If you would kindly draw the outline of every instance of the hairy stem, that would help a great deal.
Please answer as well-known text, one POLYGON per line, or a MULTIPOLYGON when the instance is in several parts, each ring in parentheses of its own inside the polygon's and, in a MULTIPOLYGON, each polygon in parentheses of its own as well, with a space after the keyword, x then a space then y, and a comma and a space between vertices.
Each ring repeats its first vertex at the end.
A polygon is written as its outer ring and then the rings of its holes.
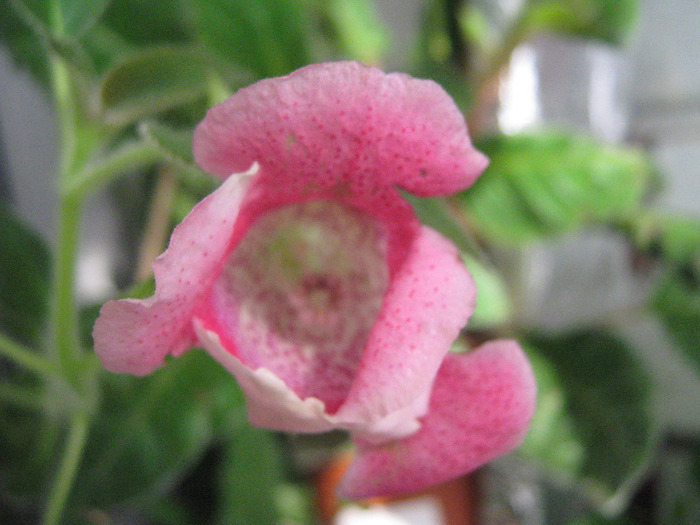
POLYGON ((66 501, 76 476, 85 446, 89 428, 89 413, 84 410, 77 410, 71 419, 70 426, 66 440, 65 449, 49 499, 46 512, 44 516, 43 525, 56 525, 62 516, 66 501))
POLYGON ((45 378, 59 379, 63 381, 63 376, 60 369, 43 356, 35 353, 29 348, 19 343, 0 333, 0 354, 8 358, 13 362, 45 378))

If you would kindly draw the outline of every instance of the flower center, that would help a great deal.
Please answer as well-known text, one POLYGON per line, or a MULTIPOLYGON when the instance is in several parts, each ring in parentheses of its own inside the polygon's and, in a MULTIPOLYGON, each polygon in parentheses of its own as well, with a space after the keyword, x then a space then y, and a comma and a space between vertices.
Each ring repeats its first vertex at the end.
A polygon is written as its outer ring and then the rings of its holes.
POLYGON ((380 310, 389 279, 386 261, 386 242, 382 229, 377 222, 340 202, 314 200, 275 209, 262 216, 250 228, 225 265, 220 282, 224 292, 237 311, 236 339, 242 359, 250 366, 266 366, 282 378, 302 397, 313 395, 333 405, 340 402, 350 385, 368 335, 380 310), (332 389, 340 399, 331 400, 326 389, 332 389))

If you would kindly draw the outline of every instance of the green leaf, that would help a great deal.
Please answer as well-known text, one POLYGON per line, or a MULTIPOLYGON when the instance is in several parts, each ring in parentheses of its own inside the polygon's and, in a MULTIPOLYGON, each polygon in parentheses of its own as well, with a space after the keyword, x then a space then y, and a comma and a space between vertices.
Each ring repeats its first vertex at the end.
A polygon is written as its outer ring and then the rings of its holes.
POLYGON ((277 495, 282 487, 281 451, 274 434, 270 431, 246 425, 236 431, 226 445, 220 480, 219 509, 216 523, 223 525, 244 525, 248 524, 273 525, 279 523, 279 510, 276 503, 277 495))
POLYGON ((332 0, 326 4, 330 18, 341 45, 346 55, 367 64, 379 64, 387 48, 389 37, 377 14, 374 3, 370 0, 332 0))
POLYGON ((305 34, 307 30, 304 4, 293 0, 277 0, 273 2, 261 2, 257 0, 239 0, 234 2, 225 0, 191 0, 198 23, 198 33, 213 51, 226 60, 253 73, 258 78, 270 77, 283 75, 309 63, 310 59, 307 49, 305 34))
POLYGON ((494 269, 463 253, 462 258, 474 280, 477 292, 476 307, 468 323, 468 329, 486 329, 500 326, 506 323, 510 317, 511 311, 511 302, 503 280, 494 269))
POLYGON ((176 483, 197 460, 218 434, 244 424, 243 396, 231 375, 203 352, 191 351, 183 356, 173 360, 151 375, 143 378, 109 374, 103 384, 103 397, 97 420, 93 424, 82 466, 75 487, 74 504, 95 506, 105 510, 141 504, 161 494, 176 483))
POLYGON ((190 37, 186 14, 183 6, 187 4, 177 0, 161 0, 155 1, 133 0, 118 0, 111 3, 105 12, 102 22, 109 30, 130 44, 139 47, 156 44, 171 44, 182 43, 190 37))
POLYGON ((190 128, 180 129, 156 122, 151 121, 140 124, 139 131, 141 135, 154 143, 166 157, 178 168, 177 172, 182 191, 178 192, 175 203, 176 212, 174 217, 178 223, 190 212, 194 205, 218 187, 220 180, 206 173, 195 164, 192 149, 193 130, 190 128))
POLYGON ((538 390, 536 411, 532 418, 529 431, 518 452, 527 458, 539 464, 556 476, 564 476, 568 479, 575 479, 580 475, 585 453, 585 446, 577 435, 575 421, 567 409, 567 394, 558 375, 551 363, 536 351, 531 348, 526 348, 536 380, 538 390))
POLYGON ((192 149, 193 137, 193 129, 176 129, 161 123, 153 121, 143 122, 139 128, 141 135, 155 143, 168 157, 177 162, 190 165, 194 164, 194 157, 192 149))
POLYGON ((651 410, 651 384, 649 378, 627 345, 611 333, 600 330, 582 330, 559 336, 532 336, 529 342, 537 352, 551 363, 565 397, 565 410, 573 425, 573 431, 584 447, 578 475, 582 486, 595 504, 609 511, 619 511, 642 471, 649 463, 656 440, 656 431, 651 410))
POLYGON ((475 241, 466 234, 464 229, 458 222, 451 212, 446 201, 440 198, 420 198, 406 192, 402 192, 403 197, 409 201, 422 224, 429 226, 452 240, 462 252, 474 255, 481 253, 475 241))
POLYGON ((40 38, 20 16, 12 9, 11 0, 0 0, 0 38, 0 42, 5 45, 10 52, 13 60, 18 66, 25 68, 44 86, 48 86, 48 75, 45 51, 40 38))
POLYGON ((691 269, 692 268, 669 268, 660 279, 650 301, 652 307, 665 326, 669 335, 680 347, 690 362, 696 367, 696 371, 700 374, 700 268, 691 269))
POLYGON ((596 39, 615 45, 623 43, 635 27, 639 17, 639 0, 529 0, 524 9, 525 25, 532 34, 543 31, 558 33, 564 35, 596 39))
POLYGON ((651 168, 647 157, 637 150, 600 144, 589 138, 551 132, 537 135, 498 136, 479 143, 478 147, 491 158, 491 164, 473 187, 462 194, 465 212, 482 234, 506 244, 516 245, 549 236, 566 233, 591 221, 617 222, 628 218, 638 212, 651 175, 651 168))
POLYGON ((52 34, 56 37, 77 40, 93 27, 104 12, 111 0, 57 0, 53 2, 45 0, 10 0, 17 12, 33 27, 40 33, 52 34))
POLYGON ((694 267, 700 271, 700 220, 691 217, 671 216, 658 216, 650 214, 640 218, 631 225, 635 243, 640 249, 648 252, 652 255, 657 256, 665 262, 678 267, 686 266, 694 267))
POLYGON ((101 105, 107 120, 113 124, 124 125, 154 115, 195 100, 206 93, 208 77, 208 63, 203 54, 190 48, 172 46, 146 48, 120 62, 106 73, 101 84, 99 94, 101 105))
POLYGON ((37 345, 47 314, 51 274, 51 256, 48 248, 39 236, 32 231, 4 206, 0 206, 0 328, 4 333, 20 342, 30 345, 37 345))

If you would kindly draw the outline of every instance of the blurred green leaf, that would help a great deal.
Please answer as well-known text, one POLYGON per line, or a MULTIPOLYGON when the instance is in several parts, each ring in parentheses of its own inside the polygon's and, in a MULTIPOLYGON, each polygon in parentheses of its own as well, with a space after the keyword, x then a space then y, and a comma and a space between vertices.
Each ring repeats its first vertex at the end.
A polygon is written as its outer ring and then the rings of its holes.
POLYGON ((655 287, 649 299, 649 304, 665 326, 671 339, 677 343, 692 364, 700 371, 700 220, 688 217, 668 216, 660 216, 649 214, 631 223, 632 237, 638 249, 653 259, 661 267, 655 287))
POLYGON ((219 510, 216 523, 223 525, 245 525, 249 524, 272 525, 279 523, 279 511, 276 501, 277 494, 282 488, 282 475, 280 446, 272 432, 245 424, 237 430, 226 443, 225 452, 219 485, 219 510))
POLYGON ((580 475, 582 463, 585 455, 585 446, 578 437, 575 422, 567 407, 567 394, 552 364, 531 348, 526 348, 536 380, 538 391, 536 411, 532 419, 528 433, 518 452, 527 458, 534 461, 556 476, 565 476, 568 480, 575 479, 580 475))
POLYGON ((102 15, 109 4, 112 0, 60 0, 58 4, 63 22, 65 34, 75 39, 79 38, 92 28, 102 15))
POLYGON ((485 235, 503 243, 516 244, 570 231, 589 221, 617 222, 637 213, 652 173, 648 159, 637 150, 600 144, 588 138, 551 132, 539 135, 498 136, 479 143, 478 147, 491 158, 491 164, 473 187, 463 193, 464 210, 477 228, 485 235))
POLYGON ((261 2, 257 0, 239 0, 234 2, 225 0, 190 0, 197 19, 197 32, 212 50, 226 60, 253 73, 257 79, 283 75, 309 63, 310 59, 306 45, 306 34, 307 28, 304 4, 293 0, 278 0, 271 2, 261 2))
POLYGON ((503 281, 494 268, 486 266, 475 258, 462 254, 462 258, 474 280, 477 292, 476 307, 468 322, 468 328, 477 330, 498 327, 506 323, 510 317, 511 309, 511 302, 503 281))
POLYGON ((246 423, 242 394, 231 375, 207 355, 199 351, 190 351, 143 379, 111 374, 105 376, 102 404, 98 417, 93 425, 73 496, 76 504, 93 506, 108 511, 124 506, 138 505, 158 496, 173 486, 200 457, 216 435, 246 423))
POLYGON ((389 36, 377 14, 375 6, 372 0, 332 0, 325 4, 334 28, 337 33, 340 43, 346 55, 367 64, 379 64, 388 46, 389 36))
POLYGON ((610 44, 618 45, 624 42, 636 25, 639 13, 639 0, 528 0, 524 8, 524 23, 530 33, 536 33, 542 31, 580 37, 597 39, 610 44))
POLYGON ((53 2, 45 0, 9 0, 19 15, 41 34, 53 34, 57 37, 77 40, 90 30, 104 12, 111 0, 57 0, 53 2))
POLYGON ((187 13, 183 6, 187 4, 180 0, 161 0, 155 1, 133 0, 115 0, 109 5, 101 21, 101 25, 131 45, 139 47, 155 44, 171 44, 182 43, 190 37, 190 28, 187 21, 187 13))
POLYGON ((194 158, 192 149, 193 133, 193 129, 176 129, 161 123, 152 121, 142 123, 139 129, 141 135, 157 144, 165 154, 173 160, 180 163, 194 164, 194 158))
POLYGON ((684 352, 690 362, 696 367, 696 371, 700 372, 700 269, 678 268, 669 268, 660 279, 651 298, 651 306, 664 324, 670 337, 677 343, 684 352))
POLYGON ((121 61, 105 74, 100 87, 100 101, 107 120, 115 124, 127 124, 148 116, 152 116, 180 105, 193 101, 205 94, 207 88, 208 64, 203 54, 190 48, 171 46, 145 48, 121 61))
POLYGON ((691 217, 671 216, 658 216, 651 214, 639 218, 632 225, 635 244, 641 249, 669 264, 679 267, 686 266, 695 268, 700 272, 700 220, 691 217))
POLYGON ((420 198, 406 192, 402 192, 403 197, 409 201, 422 224, 429 226, 451 239, 461 251, 473 255, 479 254, 479 250, 474 240, 469 237, 465 232, 464 228, 459 224, 451 212, 446 201, 440 198, 420 198))
POLYGON ((18 66, 28 69, 40 83, 45 86, 48 84, 48 76, 45 52, 39 37, 30 27, 12 8, 11 0, 0 0, 0 38, 0 42, 7 46, 13 60, 18 66))
POLYGON ((40 237, 31 230, 4 206, 0 206, 0 328, 4 333, 20 342, 31 345, 37 345, 47 314, 51 274, 51 256, 49 250, 40 237))
POLYGON ((220 180, 206 173, 195 164, 192 149, 193 130, 189 128, 175 128, 158 122, 151 121, 140 124, 139 131, 142 136, 155 143, 164 155, 176 166, 181 189, 176 196, 174 217, 177 224, 190 212, 194 205, 218 187, 220 180))
POLYGON ((581 484, 593 502, 608 511, 619 511, 624 503, 634 482, 649 463, 657 437, 657 433, 651 411, 651 384, 649 378, 627 345, 610 333, 602 330, 582 330, 559 336, 532 336, 528 342, 539 354, 550 362, 565 396, 565 409, 573 424, 575 434, 584 446, 580 469, 581 484))

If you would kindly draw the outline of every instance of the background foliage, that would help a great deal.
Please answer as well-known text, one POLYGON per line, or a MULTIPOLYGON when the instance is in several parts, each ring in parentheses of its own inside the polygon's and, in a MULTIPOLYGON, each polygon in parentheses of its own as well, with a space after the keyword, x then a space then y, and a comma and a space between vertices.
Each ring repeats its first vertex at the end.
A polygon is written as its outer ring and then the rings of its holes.
MULTIPOLYGON (((91 350, 90 330, 97 305, 76 304, 74 273, 80 211, 87 195, 108 184, 130 225, 125 226, 131 268, 144 267, 135 245, 156 220, 167 233, 216 183, 192 163, 191 132, 208 107, 255 80, 285 74, 308 63, 337 59, 355 59, 381 66, 388 47, 389 36, 371 0, 110 0, 0 0, 0 36, 19 67, 28 69, 54 102, 61 138, 59 189, 60 219, 54 253, 4 205, 0 212, 0 523, 116 523, 129 518, 143 524, 314 523, 312 470, 302 451, 319 449, 247 425, 242 395, 232 378, 203 352, 193 351, 146 378, 121 377, 101 370, 91 350), (157 220, 143 211, 165 194, 165 215, 157 220)), ((539 129, 516 135, 501 134, 488 120, 494 85, 516 46, 545 32, 622 46, 634 27, 639 5, 633 0, 527 0, 507 23, 494 24, 483 1, 426 0, 424 23, 409 73, 440 81, 466 113, 476 145, 491 157, 491 165, 471 190, 447 199, 410 199, 421 219, 455 240, 478 283, 478 308, 458 345, 466 348, 485 337, 516 336, 528 347, 540 386, 539 406, 531 432, 518 454, 540 471, 546 485, 574 490, 585 504, 576 523, 631 523, 635 518, 631 499, 645 480, 663 434, 651 414, 652 383, 624 331, 626 317, 613 315, 553 333, 526 320, 517 263, 529 247, 583 231, 610 231, 630 251, 629 268, 650 290, 641 303, 626 305, 627 312, 654 316, 693 368, 700 368, 700 223, 694 219, 654 214, 647 207, 659 178, 645 153, 638 148, 602 143, 592 137, 559 129, 539 129)), ((127 273, 121 280, 129 296, 150 294, 153 285, 148 275, 127 273)), ((690 468, 684 482, 691 500, 700 488, 699 468, 690 468)), ((678 499, 674 523, 683 523, 684 500, 678 499)), ((321 449, 332 450, 338 439, 327 439, 321 449)), ((162 248, 166 234, 155 241, 162 248)))

